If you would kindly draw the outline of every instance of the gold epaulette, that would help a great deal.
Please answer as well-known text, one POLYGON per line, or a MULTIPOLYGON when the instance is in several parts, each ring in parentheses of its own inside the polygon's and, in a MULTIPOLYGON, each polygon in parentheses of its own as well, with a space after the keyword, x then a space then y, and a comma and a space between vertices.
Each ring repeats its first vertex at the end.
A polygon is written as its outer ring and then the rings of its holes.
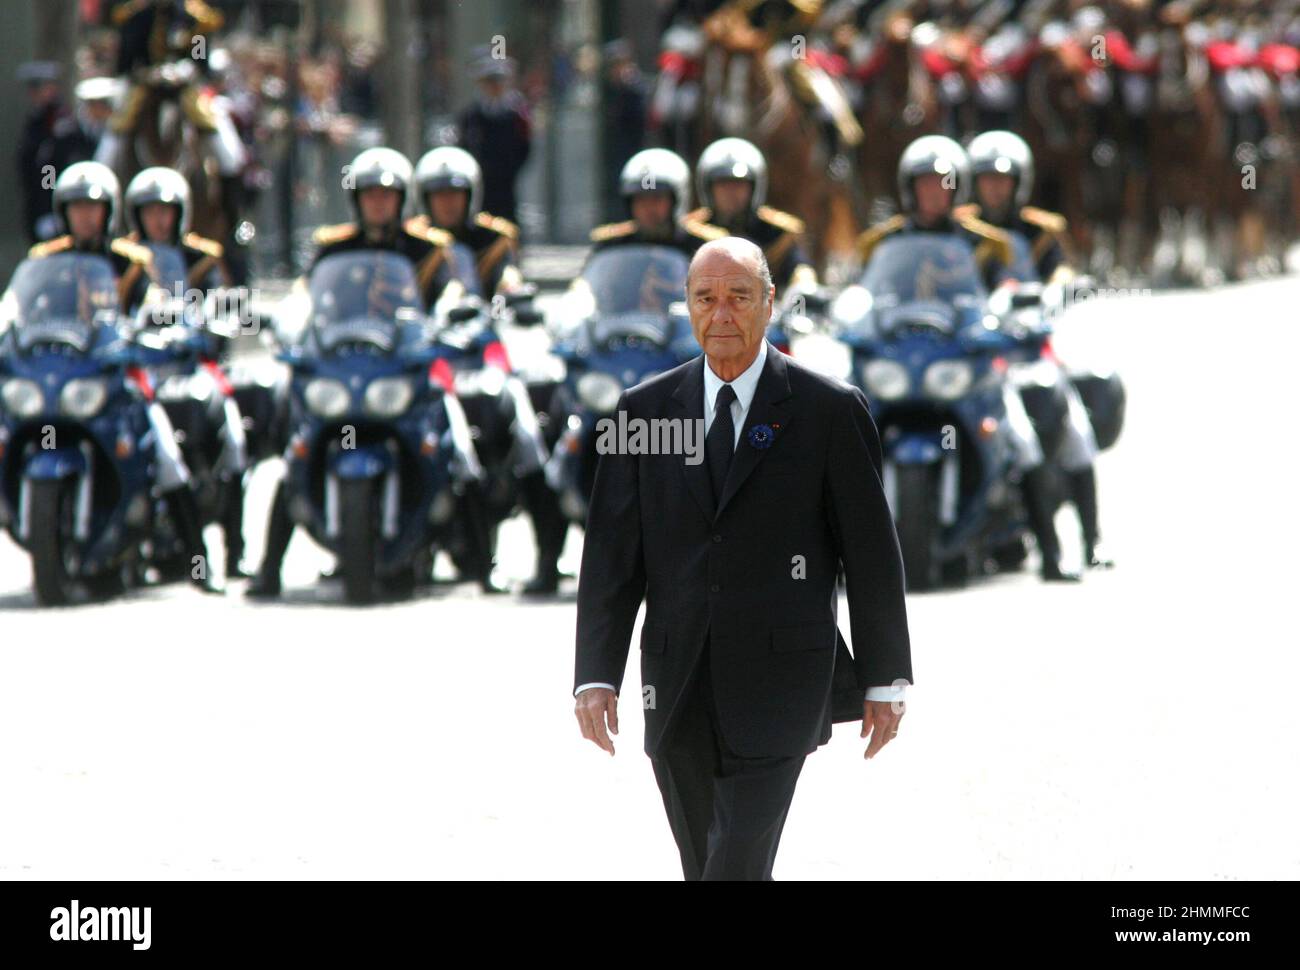
POLYGON ((511 240, 516 240, 518 236, 518 227, 513 223, 505 218, 494 216, 488 213, 480 213, 476 216, 475 223, 481 227, 490 229, 511 240))
POLYGON ((953 208, 952 213, 952 218, 957 221, 970 218, 974 218, 978 219, 982 213, 981 206, 977 203, 967 203, 953 208))
POLYGON ((454 237, 448 232, 426 223, 422 226, 412 226, 413 219, 404 224, 404 230, 413 237, 429 242, 438 247, 450 246, 454 241, 454 237))
POLYGON ((330 226, 322 226, 317 228, 312 235, 313 242, 318 245, 327 245, 343 241, 353 237, 359 232, 356 223, 344 223, 330 226))
POLYGON ((150 0, 129 0, 112 9, 111 19, 114 26, 121 26, 137 13, 149 5, 150 0))
POLYGON ((982 241, 975 248, 976 261, 981 267, 991 258, 995 259, 1004 266, 1011 266, 1014 261, 1014 253, 1011 241, 1007 233, 993 225, 974 217, 969 216, 953 220, 970 232, 980 237, 982 241))
POLYGON ((858 236, 855 245, 859 259, 865 263, 869 258, 876 245, 887 236, 902 229, 905 225, 905 218, 901 215, 896 215, 866 230, 858 236))
POLYGON ((712 210, 707 206, 701 206, 686 214, 685 218, 707 223, 712 218, 712 210))
POLYGON ((1063 235, 1067 228, 1067 220, 1063 215, 1039 208, 1030 206, 1023 206, 1020 211, 1020 216, 1023 221, 1057 235, 1063 235))
POLYGON ((430 225, 429 221, 427 216, 422 214, 409 218, 404 222, 403 227, 407 232, 413 235, 421 235, 430 225))
POLYGON ((756 210, 756 215, 762 220, 786 232, 801 235, 805 230, 805 222, 792 214, 762 204, 756 210))
POLYGON ((689 234, 697 238, 709 241, 724 238, 730 235, 727 230, 715 225, 688 217, 684 217, 680 226, 689 234))
POLYGON ((191 231, 183 237, 183 243, 215 259, 223 258, 224 249, 221 243, 215 240, 204 237, 191 231))
POLYGON ((596 227, 591 231, 589 237, 592 242, 602 242, 632 234, 636 229, 636 223, 632 220, 627 220, 622 222, 606 224, 596 227))
POLYGON ((116 238, 110 244, 110 249, 117 254, 125 257, 135 264, 146 265, 152 263, 152 253, 148 248, 125 238, 116 238))
POLYGON ((70 249, 73 245, 72 235, 64 235, 33 245, 28 252, 28 258, 41 258, 70 249))
POLYGON ((185 12, 195 19, 194 32, 200 34, 210 33, 220 29, 225 23, 224 15, 203 0, 185 0, 184 5, 185 12))

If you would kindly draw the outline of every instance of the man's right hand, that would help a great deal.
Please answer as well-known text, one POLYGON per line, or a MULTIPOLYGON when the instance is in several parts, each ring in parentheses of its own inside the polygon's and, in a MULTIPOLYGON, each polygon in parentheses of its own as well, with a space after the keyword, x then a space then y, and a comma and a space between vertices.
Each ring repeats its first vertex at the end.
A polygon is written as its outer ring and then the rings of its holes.
POLYGON ((615 752, 609 733, 618 735, 617 706, 617 697, 614 691, 603 687, 591 687, 580 692, 576 698, 575 711, 583 736, 613 756, 615 752), (608 721, 608 734, 605 728, 608 721))

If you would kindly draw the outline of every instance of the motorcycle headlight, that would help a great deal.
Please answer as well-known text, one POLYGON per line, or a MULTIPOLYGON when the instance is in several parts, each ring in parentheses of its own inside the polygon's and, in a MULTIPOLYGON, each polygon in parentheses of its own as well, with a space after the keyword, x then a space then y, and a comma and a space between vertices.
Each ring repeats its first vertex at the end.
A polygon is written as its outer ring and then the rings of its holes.
POLYGON ((600 413, 612 412, 616 407, 623 390, 622 385, 612 375, 596 372, 590 372, 579 377, 576 383, 577 394, 582 403, 593 411, 600 413))
POLYGON ((845 288, 836 298, 832 304, 830 311, 832 321, 841 326, 852 326, 862 320, 872 308, 873 300, 871 293, 862 287, 856 285, 845 288))
POLYGON ((24 418, 34 416, 44 409, 44 396, 38 384, 30 380, 18 378, 7 381, 0 392, 5 408, 16 416, 24 418))
POLYGON ((107 385, 102 379, 72 379, 65 384, 60 394, 60 408, 62 412, 74 418, 85 419, 92 417, 101 410, 107 399, 107 385))
POLYGON ((350 403, 350 395, 347 389, 340 381, 330 378, 315 378, 307 385, 303 396, 308 408, 315 414, 324 418, 336 418, 345 413, 350 403))
POLYGON ((413 397, 413 391, 410 381, 404 378, 393 377, 376 379, 367 386, 364 396, 364 405, 367 412, 379 417, 390 418, 395 417, 406 411, 413 397))
POLYGON ((954 400, 964 395, 970 388, 973 382, 973 369, 969 361, 953 360, 941 360, 933 363, 926 369, 923 379, 923 388, 928 395, 944 400, 954 400))
POLYGON ((868 394, 883 400, 894 400, 907 395, 910 385, 910 377, 905 366, 893 360, 878 358, 867 362, 862 369, 863 384, 868 394))

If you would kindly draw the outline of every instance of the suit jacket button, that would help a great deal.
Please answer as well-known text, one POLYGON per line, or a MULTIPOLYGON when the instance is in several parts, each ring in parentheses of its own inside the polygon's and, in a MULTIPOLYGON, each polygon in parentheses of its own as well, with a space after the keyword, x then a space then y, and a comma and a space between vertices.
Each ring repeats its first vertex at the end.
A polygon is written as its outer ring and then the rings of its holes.
POLYGON ((714 584, 710 587, 712 592, 716 593, 720 591, 720 584, 714 584))
POLYGON ((712 541, 719 544, 722 540, 722 536, 719 534, 714 534, 712 537, 712 541))

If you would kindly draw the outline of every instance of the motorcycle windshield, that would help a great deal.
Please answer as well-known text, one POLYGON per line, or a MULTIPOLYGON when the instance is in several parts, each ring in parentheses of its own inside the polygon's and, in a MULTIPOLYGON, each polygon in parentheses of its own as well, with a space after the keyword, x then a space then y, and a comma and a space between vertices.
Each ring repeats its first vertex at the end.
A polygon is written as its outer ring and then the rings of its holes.
POLYGON ((24 351, 38 344, 62 344, 84 353, 92 345, 97 326, 115 324, 117 318, 118 296, 116 276, 107 258, 93 254, 68 252, 22 262, 15 271, 5 301, 9 306, 18 347, 24 351))
POLYGON ((591 324, 591 338, 599 346, 621 338, 633 337, 649 341, 659 346, 666 346, 673 338, 674 318, 683 314, 672 305, 684 303, 688 258, 679 250, 653 245, 617 247, 594 254, 581 274, 593 296, 596 314, 591 324))
POLYGON ((475 258, 472 250, 464 243, 456 242, 449 249, 449 263, 452 276, 464 286, 467 295, 478 296, 482 297, 483 295, 475 258))
POLYGON ((320 347, 328 352, 343 344, 367 344, 383 351, 391 351, 397 346, 400 324, 418 319, 423 315, 414 267, 408 259, 396 253, 376 250, 361 250, 329 256, 315 266, 308 281, 310 304, 308 323, 320 347))
POLYGON ((167 296, 180 298, 184 296, 187 286, 188 272, 182 251, 176 246, 151 242, 146 244, 152 255, 155 282, 166 290, 167 296))
POLYGON ((1040 280, 1029 240, 1023 233, 1013 230, 1008 230, 1006 235, 1010 238, 1013 254, 1013 261, 1007 272, 1008 276, 1022 282, 1039 282, 1040 280))
POLYGON ((958 306, 971 306, 984 301, 987 296, 970 244, 959 237, 937 233, 908 233, 892 235, 879 244, 861 278, 860 285, 869 291, 876 307, 882 309, 910 303, 940 303, 958 306))

